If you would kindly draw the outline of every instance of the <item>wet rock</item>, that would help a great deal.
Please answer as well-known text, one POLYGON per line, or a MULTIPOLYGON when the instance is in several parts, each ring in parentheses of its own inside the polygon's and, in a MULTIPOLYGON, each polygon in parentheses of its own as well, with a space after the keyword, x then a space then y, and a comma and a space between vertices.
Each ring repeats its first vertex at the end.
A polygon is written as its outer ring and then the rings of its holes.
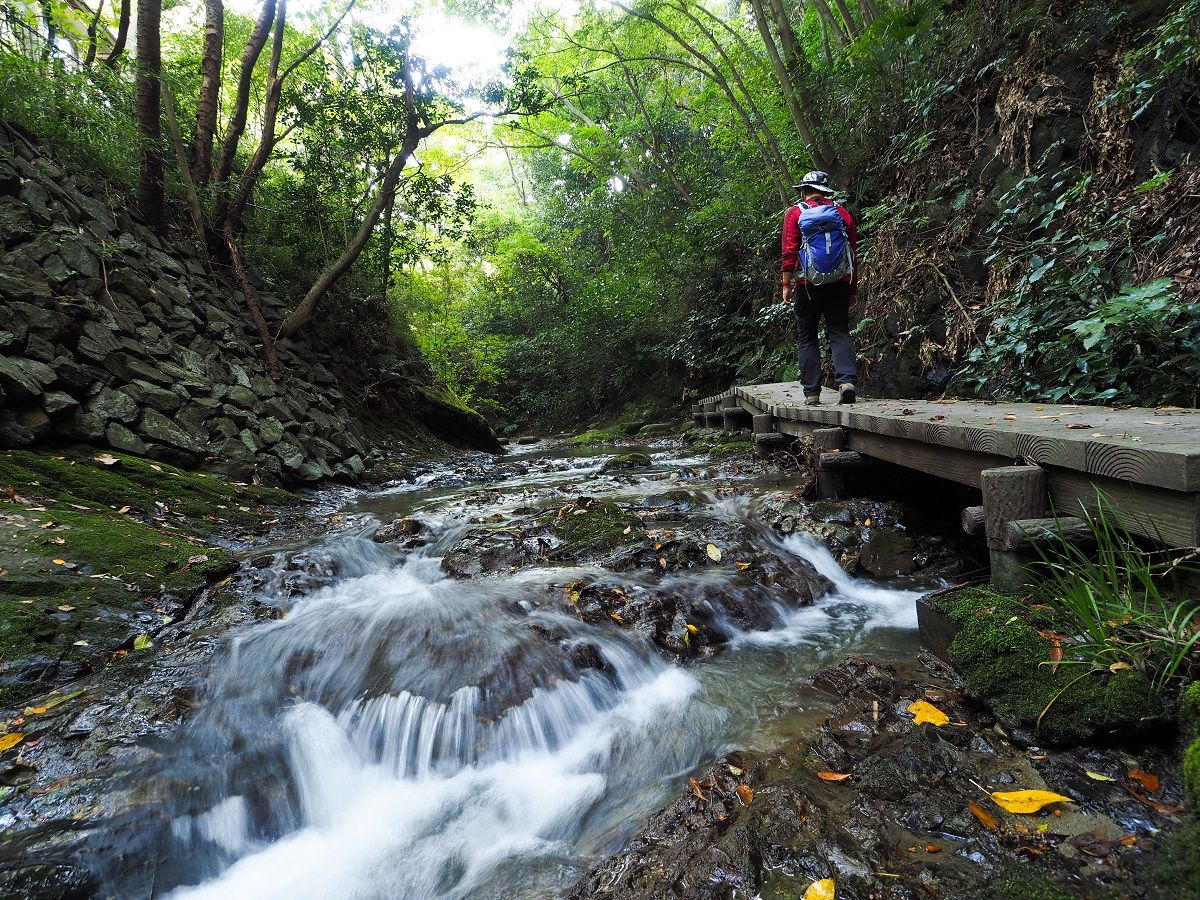
POLYGON ((372 536, 374 541, 380 543, 388 543, 415 537, 421 533, 423 526, 421 522, 413 518, 401 517, 377 529, 372 536))
POLYGON ((648 454, 640 452, 635 452, 618 456, 606 462, 602 469, 603 472, 609 472, 648 467, 652 464, 651 458, 648 454))
POLYGON ((538 437, 531 435, 526 435, 516 438, 515 442, 519 445, 532 445, 538 443, 539 439, 538 437))
POLYGON ((912 573, 915 567, 914 561, 916 546, 913 539, 898 529, 875 528, 871 532, 870 538, 860 551, 859 558, 862 567, 870 574, 883 578, 912 573))
POLYGON ((452 577, 463 579, 489 574, 511 572, 546 557, 551 545, 545 537, 523 534, 519 528, 492 528, 479 527, 470 529, 444 554, 441 565, 443 570, 452 577))

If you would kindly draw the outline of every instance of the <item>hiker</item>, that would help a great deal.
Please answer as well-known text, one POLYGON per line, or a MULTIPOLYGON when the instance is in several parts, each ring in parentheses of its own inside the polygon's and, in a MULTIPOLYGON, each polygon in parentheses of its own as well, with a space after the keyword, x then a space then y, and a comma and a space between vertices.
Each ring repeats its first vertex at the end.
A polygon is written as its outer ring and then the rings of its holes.
POLYGON ((849 329, 849 307, 857 298, 857 237, 855 224, 850 214, 830 197, 834 192, 824 171, 811 171, 796 186, 801 199, 785 213, 782 236, 782 300, 794 308, 798 334, 798 361, 806 405, 819 405, 821 389, 821 353, 818 338, 818 322, 824 318, 842 404, 853 404, 856 398, 857 370, 854 345, 849 329))

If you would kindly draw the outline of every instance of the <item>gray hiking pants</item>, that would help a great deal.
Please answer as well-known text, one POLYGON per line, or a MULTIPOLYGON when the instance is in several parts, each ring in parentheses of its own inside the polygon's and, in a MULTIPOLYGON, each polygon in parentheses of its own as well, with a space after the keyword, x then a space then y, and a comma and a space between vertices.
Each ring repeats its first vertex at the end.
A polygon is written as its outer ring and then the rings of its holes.
POLYGON ((818 337, 818 324, 823 317, 830 345, 837 383, 856 383, 857 369, 854 344, 849 329, 850 286, 848 281, 818 286, 808 286, 797 283, 790 290, 797 322, 800 379, 807 397, 821 392, 821 352, 818 337))

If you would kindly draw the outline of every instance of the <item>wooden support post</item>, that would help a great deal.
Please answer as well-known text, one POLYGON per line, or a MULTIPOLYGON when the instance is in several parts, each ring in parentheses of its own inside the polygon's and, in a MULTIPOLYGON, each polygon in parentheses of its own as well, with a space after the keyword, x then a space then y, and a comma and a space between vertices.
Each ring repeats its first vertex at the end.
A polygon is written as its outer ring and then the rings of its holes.
POLYGON ((764 432, 751 435, 755 446, 757 456, 764 458, 781 449, 789 439, 786 435, 773 432, 764 432))
POLYGON ((1033 554, 1026 550, 1005 550, 1005 539, 1010 521, 1039 518, 1044 513, 1047 501, 1046 476, 1043 470, 1036 466, 1006 466, 983 470, 980 474, 984 512, 984 529, 988 544, 994 585, 1004 590, 1020 590, 1028 584, 1028 578, 1024 566, 1033 561, 1033 554))
POLYGON ((837 472, 823 467, 821 463, 823 456, 833 455, 829 451, 841 451, 845 443, 844 431, 840 428, 816 429, 812 435, 814 451, 816 459, 816 492, 819 499, 838 499, 844 492, 844 477, 837 472))
POLYGON ((974 535, 982 532, 985 524, 985 514, 983 506, 970 506, 963 509, 961 521, 963 531, 968 534, 974 535))
POLYGON ((817 467, 821 470, 845 470, 866 467, 873 462, 870 458, 853 451, 843 451, 839 452, 823 452, 818 454, 817 467))
POLYGON ((720 403, 716 401, 709 401, 703 404, 705 419, 705 426, 718 429, 723 426, 723 414, 720 408, 720 403))
POLYGON ((724 430, 733 432, 741 431, 751 427, 751 415, 744 410, 736 397, 731 395, 722 401, 723 421, 724 430))
POLYGON ((775 432, 775 417, 769 414, 752 415, 752 432, 757 435, 775 432))
POLYGON ((704 412, 704 408, 702 404, 693 404, 691 408, 692 416, 694 425, 701 427, 705 426, 704 412))

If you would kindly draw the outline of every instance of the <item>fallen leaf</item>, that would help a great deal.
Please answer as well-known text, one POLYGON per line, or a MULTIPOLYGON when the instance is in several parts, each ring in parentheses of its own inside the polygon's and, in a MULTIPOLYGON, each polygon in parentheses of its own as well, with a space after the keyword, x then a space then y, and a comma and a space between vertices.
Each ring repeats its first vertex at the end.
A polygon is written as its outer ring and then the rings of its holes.
POLYGON ((24 739, 24 734, 20 732, 13 732, 9 733, 0 734, 0 751, 5 751, 15 746, 24 739))
POLYGON ((1159 777, 1157 775, 1137 769, 1128 772, 1129 777, 1139 782, 1149 793, 1157 793, 1161 785, 1159 777))
POLYGON ((820 771, 815 774, 821 779, 830 782, 837 782, 845 780, 852 777, 852 773, 838 773, 830 771, 820 771))
POLYGON ((1064 656, 1064 652, 1060 643, 1056 640, 1052 645, 1050 657, 1052 663, 1050 672, 1055 673, 1064 656))
POLYGON ((863 521, 864 526, 869 527, 872 525, 872 521, 870 517, 868 517, 863 521))
POLYGON ((743 784, 739 784, 736 789, 736 791, 744 806, 748 806, 752 803, 754 795, 753 790, 747 785, 743 784))
POLYGON ((51 561, 56 565, 63 566, 67 565, 66 560, 57 558, 51 561))
POLYGON ((1122 661, 1114 663, 1109 666, 1109 670, 1114 673, 1119 671, 1131 669, 1132 665, 1127 662, 1122 661))
POLYGON ((627 535, 631 533, 632 528, 631 524, 630 526, 625 526, 627 527, 623 530, 623 534, 627 535))
POLYGON ((720 562, 722 558, 722 551, 716 545, 709 543, 706 547, 706 552, 709 558, 715 562, 720 562))
POLYGON ((707 801, 707 797, 704 792, 699 783, 694 777, 689 782, 689 786, 693 794, 700 799, 707 801))
POLYGON ((928 844, 925 848, 928 853, 937 853, 941 852, 940 846, 933 844, 928 844))
POLYGON ((133 650, 139 650, 150 649, 152 645, 151 637, 147 634, 140 634, 134 639, 133 646, 133 650))
POLYGON ((1060 802, 1073 802, 1072 798, 1052 792, 1043 790, 1020 790, 1008 792, 992 792, 990 796, 999 806, 1009 812, 1024 814, 1034 813, 1048 805, 1060 802))
POLYGON ((729 765, 728 768, 730 774, 736 777, 739 777, 744 774, 744 769, 731 765, 729 765))
POLYGON ((750 562, 739 561, 734 563, 739 570, 743 571, 747 570, 751 566, 750 562))
POLYGON ((128 514, 131 510, 131 506, 123 506, 117 510, 118 514, 128 514))
POLYGON ((42 710, 48 710, 53 709, 69 701, 77 698, 86 692, 86 688, 82 688, 64 695, 55 696, 48 700, 42 710))
POLYGON ((1018 419, 1019 418, 1015 415, 1004 415, 1004 420, 1014 421, 1018 419))
POLYGON ((995 817, 973 801, 968 801, 968 809, 977 820, 986 828, 993 831, 997 830, 998 823, 995 817))
POLYGON ((816 881, 809 885, 803 896, 803 900, 835 900, 836 896, 836 883, 834 879, 827 878, 816 881))
POLYGON ((1065 427, 1069 429, 1076 430, 1084 430, 1094 428, 1091 425, 1083 423, 1068 423, 1065 427))
POLYGON ((188 557, 188 564, 197 564, 209 561, 209 556, 203 554, 199 554, 188 557))
POLYGON ((1086 770, 1085 775, 1092 780, 1104 782, 1114 782, 1116 779, 1112 777, 1088 770, 1086 770))
POLYGON ((101 454, 94 457, 95 460, 106 466, 111 466, 120 462, 120 460, 110 454, 101 454))
POLYGON ((47 708, 43 706, 35 707, 28 706, 24 708, 23 713, 25 716, 34 715, 39 715, 44 714, 47 710, 47 708))
POLYGON ((907 707, 907 711, 914 714, 914 724, 919 724, 929 723, 939 727, 945 725, 949 722, 949 717, 935 706, 923 700, 918 700, 907 707))

